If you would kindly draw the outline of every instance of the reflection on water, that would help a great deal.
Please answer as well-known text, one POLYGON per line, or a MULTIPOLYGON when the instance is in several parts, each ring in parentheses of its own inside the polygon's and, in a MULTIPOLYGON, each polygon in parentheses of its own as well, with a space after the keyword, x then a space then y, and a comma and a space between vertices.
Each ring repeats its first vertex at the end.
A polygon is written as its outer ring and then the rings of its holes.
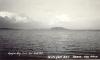
POLYGON ((100 31, 74 31, 58 30, 0 30, 0 53, 1 51, 3 55, 7 55, 7 52, 19 52, 17 51, 22 52, 43 52, 44 55, 99 55, 100 53, 100 31))

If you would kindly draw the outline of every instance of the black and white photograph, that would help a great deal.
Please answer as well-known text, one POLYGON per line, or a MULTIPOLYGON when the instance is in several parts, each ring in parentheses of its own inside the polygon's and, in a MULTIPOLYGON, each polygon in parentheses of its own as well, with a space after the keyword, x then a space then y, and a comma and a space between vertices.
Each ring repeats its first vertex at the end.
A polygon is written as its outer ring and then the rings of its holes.
POLYGON ((100 60, 100 0, 0 0, 0 60, 100 60))

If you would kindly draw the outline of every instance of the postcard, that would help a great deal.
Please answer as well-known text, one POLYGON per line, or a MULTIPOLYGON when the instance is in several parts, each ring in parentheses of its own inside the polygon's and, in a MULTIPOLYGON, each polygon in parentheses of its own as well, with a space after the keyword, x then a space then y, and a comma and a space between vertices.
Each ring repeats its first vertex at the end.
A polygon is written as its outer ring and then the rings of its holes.
POLYGON ((100 60, 100 0, 0 0, 0 60, 100 60))

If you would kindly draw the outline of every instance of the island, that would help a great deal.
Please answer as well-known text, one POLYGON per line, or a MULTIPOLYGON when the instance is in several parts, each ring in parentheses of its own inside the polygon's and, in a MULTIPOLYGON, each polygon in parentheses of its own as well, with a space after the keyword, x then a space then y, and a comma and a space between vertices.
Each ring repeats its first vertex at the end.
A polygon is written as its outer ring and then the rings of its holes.
POLYGON ((69 29, 62 27, 52 27, 51 30, 69 30, 69 29))

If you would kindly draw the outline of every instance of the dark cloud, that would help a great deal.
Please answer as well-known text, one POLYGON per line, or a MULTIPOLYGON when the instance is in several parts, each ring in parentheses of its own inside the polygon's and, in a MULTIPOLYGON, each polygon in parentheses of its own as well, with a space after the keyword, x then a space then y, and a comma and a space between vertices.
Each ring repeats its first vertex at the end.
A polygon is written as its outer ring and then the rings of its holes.
POLYGON ((0 17, 0 28, 17 28, 24 29, 28 29, 41 28, 39 27, 43 25, 42 24, 35 21, 34 21, 28 17, 27 16, 17 15, 10 15, 14 13, 7 12, 3 12, 1 16, 0 17))

